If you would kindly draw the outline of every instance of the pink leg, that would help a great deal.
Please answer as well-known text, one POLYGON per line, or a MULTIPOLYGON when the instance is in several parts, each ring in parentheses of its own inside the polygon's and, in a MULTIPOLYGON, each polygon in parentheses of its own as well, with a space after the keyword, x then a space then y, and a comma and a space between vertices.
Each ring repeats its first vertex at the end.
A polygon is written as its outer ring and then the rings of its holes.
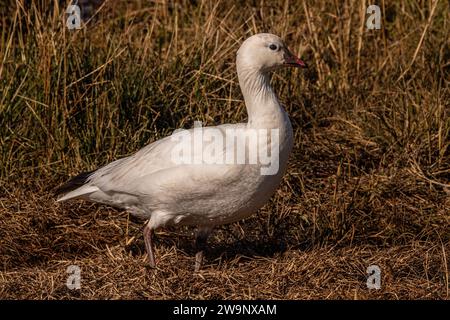
POLYGON ((148 225, 143 229, 144 239, 145 245, 149 260, 149 264, 151 268, 155 268, 156 267, 154 251, 153 243, 152 241, 153 231, 148 225))
POLYGON ((212 227, 199 227, 196 238, 196 244, 197 252, 195 256, 195 267, 194 272, 199 272, 200 269, 202 265, 204 258, 204 252, 206 248, 207 240, 208 237, 212 230, 212 227))
POLYGON ((195 265, 194 272, 199 272, 200 269, 203 262, 204 256, 204 249, 200 249, 196 254, 195 257, 195 265))

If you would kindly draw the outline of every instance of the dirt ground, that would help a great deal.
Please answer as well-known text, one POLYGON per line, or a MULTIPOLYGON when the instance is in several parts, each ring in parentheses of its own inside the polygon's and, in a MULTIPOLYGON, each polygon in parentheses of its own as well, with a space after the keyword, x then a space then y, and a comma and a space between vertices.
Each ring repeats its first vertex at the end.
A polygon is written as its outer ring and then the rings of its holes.
MULTIPOLYGON (((193 273, 194 261, 193 229, 167 229, 159 231, 156 238, 157 270, 148 268, 142 235, 142 223, 131 218, 126 213, 104 206, 76 201, 72 203, 57 204, 47 185, 42 185, 36 190, 23 190, 15 187, 13 192, 3 190, 0 212, 1 217, 0 226, 2 266, 0 281, 0 297, 13 299, 267 299, 448 299, 449 215, 450 200, 448 195, 430 191, 429 185, 416 181, 407 181, 410 176, 397 173, 390 178, 378 176, 369 191, 362 181, 348 180, 337 186, 330 177, 317 178, 313 171, 302 178, 309 191, 302 193, 291 189, 297 170, 308 171, 298 163, 310 163, 293 160, 286 180, 271 202, 253 217, 239 223, 217 229, 210 239, 206 264, 198 274, 193 273), (367 267, 378 264, 381 271, 381 290, 367 289, 367 267), (66 285, 69 265, 79 266, 81 273, 81 290, 69 290, 66 285), (344 224, 348 225, 332 229, 332 224, 344 224), (344 220, 336 215, 345 215, 344 220)), ((296 152, 303 159, 308 156, 312 145, 296 152)), ((315 162, 318 167, 325 162, 323 158, 315 162)))

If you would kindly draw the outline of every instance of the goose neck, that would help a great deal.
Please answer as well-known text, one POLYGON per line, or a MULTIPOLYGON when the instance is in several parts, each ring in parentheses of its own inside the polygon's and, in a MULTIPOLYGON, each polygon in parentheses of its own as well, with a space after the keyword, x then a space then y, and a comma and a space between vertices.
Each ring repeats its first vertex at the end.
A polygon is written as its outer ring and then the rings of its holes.
POLYGON ((266 127, 275 125, 279 121, 283 111, 270 83, 271 78, 270 73, 254 68, 238 68, 238 77, 240 86, 243 94, 248 116, 248 126, 253 127, 266 127))

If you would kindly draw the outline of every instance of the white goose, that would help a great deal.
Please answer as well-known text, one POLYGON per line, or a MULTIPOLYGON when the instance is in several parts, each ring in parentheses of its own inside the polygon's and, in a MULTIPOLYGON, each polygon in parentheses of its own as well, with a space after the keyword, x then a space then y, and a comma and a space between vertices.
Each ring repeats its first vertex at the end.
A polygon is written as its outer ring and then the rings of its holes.
MULTIPOLYGON (((94 171, 80 174, 57 189, 58 201, 79 198, 123 208, 135 215, 147 218, 148 222, 144 229, 144 240, 151 268, 156 266, 152 239, 153 231, 160 227, 171 225, 191 225, 198 226, 196 241, 198 251, 196 255, 195 270, 199 270, 203 257, 203 252, 207 238, 214 226, 229 223, 243 219, 254 213, 267 202, 278 186, 286 169, 288 158, 293 146, 293 135, 290 121, 277 98, 270 84, 270 72, 284 66, 306 67, 305 63, 291 53, 280 38, 274 35, 261 33, 250 37, 244 41, 237 53, 237 71, 248 114, 248 123, 232 124, 203 128, 203 133, 222 133, 225 137, 229 129, 235 129, 237 140, 246 141, 255 130, 277 130, 276 141, 272 135, 270 139, 258 139, 257 148, 265 150, 278 150, 276 171, 261 175, 264 165, 260 160, 252 163, 248 161, 252 150, 246 145, 246 163, 212 162, 191 163, 178 161, 174 157, 174 149, 180 147, 180 139, 174 139, 174 135, 159 140, 143 148, 133 155, 113 162, 94 171), (277 149, 271 149, 277 141, 277 149)), ((225 144, 219 153, 223 154, 235 152, 235 147, 225 144)), ((197 157, 202 150, 193 147, 192 156, 197 157)), ((190 130, 179 134, 194 134, 195 128, 190 130)), ((181 145, 191 146, 191 142, 183 141, 181 145)))

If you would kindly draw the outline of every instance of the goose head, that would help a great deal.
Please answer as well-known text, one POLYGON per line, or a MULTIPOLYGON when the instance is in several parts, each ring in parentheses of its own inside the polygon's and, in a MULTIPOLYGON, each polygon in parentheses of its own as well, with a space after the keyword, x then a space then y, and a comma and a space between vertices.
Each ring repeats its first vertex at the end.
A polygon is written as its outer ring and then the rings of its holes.
POLYGON ((238 69, 250 69, 257 70, 263 73, 267 73, 275 70, 279 68, 288 66, 302 68, 307 68, 305 62, 300 59, 290 52, 290 51, 284 43, 282 39, 275 35, 267 33, 260 33, 247 38, 242 44, 237 53, 237 63, 238 69))

